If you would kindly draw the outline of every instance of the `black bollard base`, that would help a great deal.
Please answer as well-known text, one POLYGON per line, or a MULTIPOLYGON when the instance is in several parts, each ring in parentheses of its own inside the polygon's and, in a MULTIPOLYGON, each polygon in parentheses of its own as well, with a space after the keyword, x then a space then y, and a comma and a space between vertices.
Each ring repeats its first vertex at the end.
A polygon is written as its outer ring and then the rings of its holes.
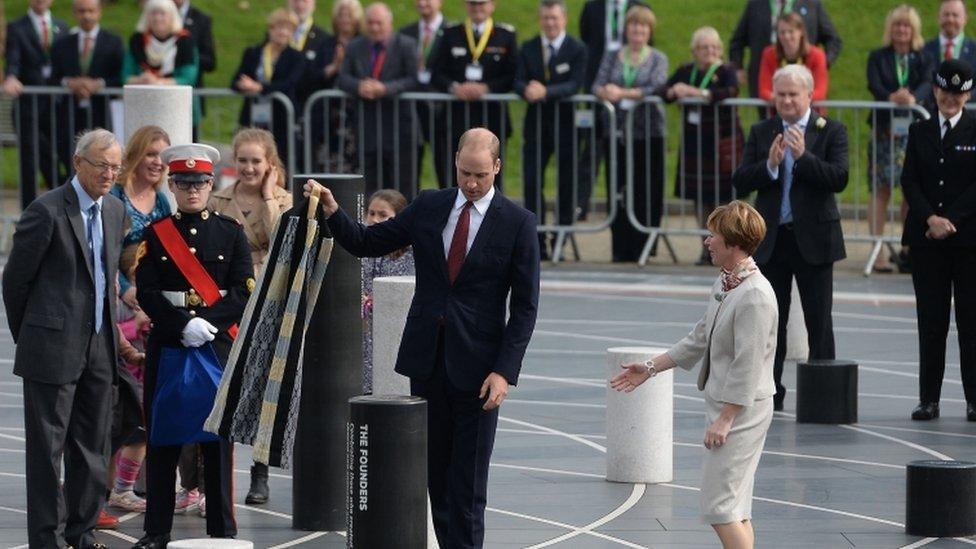
POLYGON ((845 424, 857 422, 858 367, 856 362, 845 360, 811 360, 797 364, 797 406, 796 421, 800 423, 845 424))
POLYGON ((395 547, 402 549, 425 549, 427 545, 427 402, 419 397, 392 395, 357 396, 349 400, 349 418, 347 447, 348 497, 347 547, 360 549, 395 547))
POLYGON ((906 499, 906 533, 910 535, 929 537, 964 537, 976 535, 976 463, 956 461, 922 460, 910 462, 906 469, 907 484, 906 499))

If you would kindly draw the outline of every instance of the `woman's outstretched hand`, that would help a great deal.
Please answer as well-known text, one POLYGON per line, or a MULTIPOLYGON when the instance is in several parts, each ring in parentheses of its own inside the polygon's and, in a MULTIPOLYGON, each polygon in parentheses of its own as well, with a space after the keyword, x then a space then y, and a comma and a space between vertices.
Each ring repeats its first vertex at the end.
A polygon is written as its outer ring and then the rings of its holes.
POLYGON ((650 377, 645 364, 640 362, 621 365, 623 371, 610 380, 610 384, 612 388, 618 391, 630 392, 635 389, 650 377))

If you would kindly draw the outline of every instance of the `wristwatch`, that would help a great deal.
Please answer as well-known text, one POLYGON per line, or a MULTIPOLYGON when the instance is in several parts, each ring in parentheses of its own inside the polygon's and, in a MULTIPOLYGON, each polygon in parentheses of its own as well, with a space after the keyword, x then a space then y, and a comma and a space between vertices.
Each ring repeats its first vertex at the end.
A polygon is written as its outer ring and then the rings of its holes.
POLYGON ((703 89, 702 91, 701 89, 701 97, 706 101, 710 101, 711 97, 711 91, 707 89, 703 89))
POLYGON ((652 378, 656 376, 659 373, 655 366, 653 358, 644 362, 644 366, 646 367, 646 373, 652 378))

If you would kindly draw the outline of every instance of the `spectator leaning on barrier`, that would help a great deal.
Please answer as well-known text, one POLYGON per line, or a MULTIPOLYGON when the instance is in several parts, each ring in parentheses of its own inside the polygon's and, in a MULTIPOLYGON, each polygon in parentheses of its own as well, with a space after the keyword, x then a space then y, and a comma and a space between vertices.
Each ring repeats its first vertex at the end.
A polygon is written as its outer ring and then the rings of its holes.
POLYGON ((61 177, 67 177, 71 172, 71 150, 75 137, 80 131, 100 127, 109 127, 108 108, 109 96, 93 96, 105 87, 119 87, 121 83, 121 72, 125 51, 122 39, 117 35, 100 27, 102 12, 102 0, 73 0, 73 14, 77 24, 72 32, 56 40, 52 47, 52 67, 51 84, 68 88, 74 93, 72 97, 58 97, 59 128, 57 132, 58 157, 61 177))
POLYGON ((284 94, 292 104, 296 104, 296 90, 305 71, 305 62, 300 52, 290 46, 290 40, 299 23, 294 13, 282 8, 271 11, 267 19, 267 38, 264 43, 247 48, 231 84, 232 89, 248 96, 243 105, 239 117, 239 124, 243 127, 253 126, 269 129, 274 135, 277 146, 286 162, 294 152, 290 150, 288 140, 291 120, 285 106, 279 101, 267 96, 276 92, 284 94))
MULTIPOLYGON (((484 95, 511 92, 518 62, 517 40, 514 27, 493 21, 492 15, 496 8, 494 0, 469 0, 465 2, 467 17, 464 23, 445 27, 441 46, 435 51, 429 64, 433 87, 439 91, 450 93, 457 99, 450 104, 450 134, 441 145, 448 148, 447 158, 454 159, 460 137, 467 129, 480 126, 485 127, 504 141, 511 135, 512 124, 509 118, 507 104, 480 101, 484 95)), ((438 174, 448 179, 439 181, 441 188, 453 186, 450 169, 438 174)), ((500 172, 494 180, 499 189, 503 189, 503 178, 500 172)), ((501 156, 504 162, 504 143, 501 156)))
POLYGON ((828 65, 833 65, 841 51, 842 41, 821 0, 749 0, 730 40, 730 60, 739 70, 739 85, 748 83, 751 97, 759 97, 759 76, 761 56, 765 48, 776 41, 778 19, 782 14, 797 13, 802 18, 808 42, 812 45, 822 45, 828 65), (743 62, 745 48, 749 48, 748 72, 743 62))
POLYGON ((919 337, 919 404, 911 413, 912 420, 929 420, 940 417, 939 403, 946 362, 946 341, 949 331, 950 308, 955 308, 962 383, 967 404, 967 420, 976 422, 976 293, 972 292, 972 275, 976 270, 976 224, 972 218, 976 201, 976 121, 963 107, 973 91, 973 68, 961 59, 942 61, 934 80, 937 114, 910 127, 901 184, 909 207, 903 230, 902 243, 910 248, 919 337))
POLYGON ((48 188, 53 188, 59 184, 55 154, 55 145, 50 139, 54 122, 50 115, 50 102, 46 97, 35 95, 21 96, 24 86, 40 86, 48 84, 52 73, 50 50, 57 38, 65 34, 68 28, 65 22, 52 16, 50 9, 52 0, 31 0, 27 14, 9 23, 6 28, 5 56, 6 66, 2 89, 7 96, 18 98, 13 111, 18 143, 21 209, 25 210, 37 195, 37 172, 40 171, 48 188))
POLYGON ((733 175, 733 184, 739 193, 757 192, 755 205, 769 228, 754 256, 762 272, 775 289, 779 310, 779 322, 774 372, 777 391, 773 401, 776 410, 783 410, 786 390, 781 381, 786 349, 786 330, 789 316, 793 278, 797 282, 808 336, 809 359, 835 359, 835 349, 832 323, 833 263, 846 257, 839 212, 834 194, 842 192, 848 183, 848 144, 846 128, 842 123, 822 117, 810 109, 814 84, 810 70, 801 65, 786 65, 773 75, 774 101, 778 115, 753 125, 747 140, 742 164, 733 175))
MULTIPOLYGON (((715 103, 739 95, 735 66, 722 62, 723 45, 718 31, 711 27, 701 27, 694 32, 691 40, 692 62, 680 66, 664 85, 659 94, 668 102, 688 98, 697 98, 704 102, 703 106, 689 105, 682 107, 683 123, 683 138, 679 154, 674 193, 676 197, 696 201, 695 211, 701 227, 706 228, 705 223, 717 204, 728 202, 732 196, 731 178, 733 169, 741 162, 744 139, 736 108, 723 112, 715 103)), ((711 265, 711 259, 708 247, 704 245, 697 265, 711 265)))
MULTIPOLYGON (((965 36, 964 31, 968 21, 967 3, 963 0, 941 0, 938 14, 940 31, 938 36, 926 42, 923 50, 928 53, 935 63, 950 59, 960 59, 966 62, 971 66, 976 66, 976 42, 965 36)), ((934 97, 929 97, 931 110, 935 111, 938 107, 934 103, 934 97)))
MULTIPOLYGON (((435 50, 440 47, 445 20, 441 10, 443 0, 414 0, 419 19, 401 28, 399 32, 414 39, 417 44, 418 87, 416 91, 427 92, 432 91, 429 64, 435 50)), ((420 181, 425 143, 430 144, 433 155, 435 172, 442 174, 437 176, 438 181, 445 181, 449 179, 443 174, 450 171, 453 160, 446 157, 448 147, 442 145, 446 135, 445 105, 441 102, 427 102, 419 101, 414 103, 421 134, 415 150, 416 181, 420 181)))
MULTIPOLYGON (((611 226, 612 236, 612 261, 617 262, 634 262, 638 260, 648 236, 632 226, 627 214, 626 185, 633 185, 633 208, 636 219, 645 226, 660 227, 663 208, 663 198, 665 129, 663 105, 641 102, 656 93, 667 79, 668 60, 664 53, 647 45, 656 28, 656 17, 650 9, 643 6, 629 8, 625 21, 625 43, 621 49, 605 53, 593 86, 593 93, 601 99, 613 103, 616 109, 616 135, 609 135, 609 124, 605 126, 605 148, 617 147, 617 190, 612 199, 618 202, 618 213, 611 226), (628 157, 625 131, 628 115, 633 110, 632 156, 628 157), (633 165, 633 181, 627 179, 627 162, 633 165)), ((610 179, 608 162, 608 185, 610 179)))
MULTIPOLYGON (((542 0, 539 10, 541 34, 522 44, 514 86, 516 92, 530 103, 524 120, 522 158, 524 202, 526 209, 535 213, 541 222, 545 225, 546 213, 545 197, 542 191, 546 165, 555 152, 556 159, 556 206, 552 222, 559 225, 572 225, 576 219, 577 204, 586 198, 579 193, 582 176, 576 168, 580 155, 574 128, 575 103, 560 101, 577 93, 584 84, 587 54, 586 47, 582 42, 566 34, 567 14, 565 0, 542 0)), ((548 235, 540 233, 540 252, 544 259, 549 257, 548 235)))
POLYGON ((822 49, 809 42, 802 18, 797 13, 786 13, 777 18, 775 43, 763 49, 758 81, 759 97, 767 102, 773 99, 773 75, 781 67, 791 64, 800 64, 806 66, 812 74, 814 80, 813 101, 826 100, 828 91, 829 78, 826 54, 822 49))
POLYGON ((296 115, 301 117, 303 106, 309 95, 320 89, 330 87, 332 78, 326 78, 325 67, 332 62, 336 47, 336 41, 334 37, 319 26, 314 23, 313 15, 316 8, 316 0, 287 0, 288 9, 297 16, 299 23, 293 34, 291 41, 291 47, 302 53, 305 58, 305 72, 297 91, 296 115))
POLYGON ((345 92, 359 98, 356 109, 363 114, 354 118, 361 133, 356 136, 357 146, 362 147, 365 163, 362 167, 367 195, 381 188, 395 188, 410 200, 417 193, 412 153, 419 138, 410 109, 405 105, 395 106, 395 95, 414 90, 418 86, 417 71, 416 42, 411 38, 393 31, 393 13, 386 4, 377 1, 366 8, 366 34, 351 41, 347 48, 344 62, 338 80, 338 87, 345 92))
MULTIPOLYGON (((904 3, 891 10, 886 19, 883 40, 884 47, 871 52, 868 59, 867 72, 868 89, 876 101, 892 102, 901 106, 910 107, 927 99, 931 94, 931 84, 936 62, 922 49, 921 22, 916 9, 904 3)), ((874 128, 873 145, 868 151, 868 178, 872 185, 872 194, 868 215, 870 234, 877 236, 883 235, 892 189, 899 184, 907 143, 909 126, 919 116, 909 109, 891 110, 873 111, 867 120, 874 128)), ((873 266, 875 271, 885 273, 894 270, 883 249, 873 266)), ((908 268, 907 251, 903 250, 897 257, 892 257, 903 271, 908 268)), ((899 222, 903 223, 909 203, 902 201, 899 222)))

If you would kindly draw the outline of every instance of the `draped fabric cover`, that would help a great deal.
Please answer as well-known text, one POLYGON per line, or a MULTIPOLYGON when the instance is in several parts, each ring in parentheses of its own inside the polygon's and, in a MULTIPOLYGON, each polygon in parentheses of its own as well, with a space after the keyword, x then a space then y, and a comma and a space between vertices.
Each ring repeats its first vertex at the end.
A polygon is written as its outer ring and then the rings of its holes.
POLYGON ((303 356, 306 330, 316 304, 331 254, 333 242, 320 209, 314 204, 315 217, 307 218, 308 199, 282 215, 276 228, 267 260, 245 310, 238 337, 233 346, 218 389, 213 409, 203 428, 232 441, 254 446, 253 457, 256 462, 286 468, 290 466, 300 406, 303 356))

